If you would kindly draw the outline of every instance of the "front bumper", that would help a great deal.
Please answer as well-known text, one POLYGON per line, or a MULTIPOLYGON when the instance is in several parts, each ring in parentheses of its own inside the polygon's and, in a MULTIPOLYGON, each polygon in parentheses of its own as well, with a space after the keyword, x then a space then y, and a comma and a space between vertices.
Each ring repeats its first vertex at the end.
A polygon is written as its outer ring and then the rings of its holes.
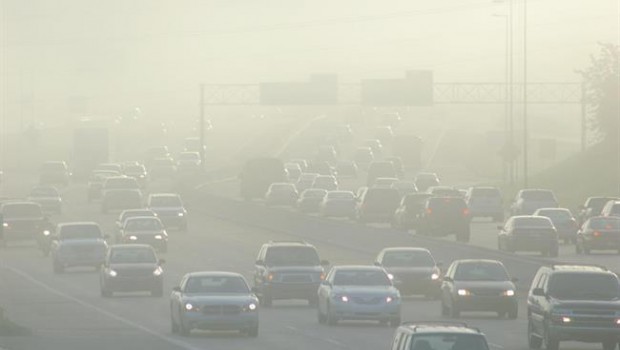
POLYGON ((551 336, 562 341, 600 342, 605 341, 620 341, 620 326, 605 328, 580 325, 572 325, 568 326, 553 324, 549 325, 549 331, 551 336))
POLYGON ((123 277, 119 276, 115 277, 104 277, 103 287, 109 291, 114 292, 123 292, 146 291, 150 291, 162 288, 163 286, 163 280, 161 276, 156 276, 143 277, 123 277))
POLYGON ((457 296, 455 302, 458 309, 462 311, 485 311, 508 312, 517 307, 517 300, 515 297, 499 296, 481 296, 472 295, 468 296, 457 296))
POLYGON ((330 311, 331 315, 339 319, 348 320, 385 320, 400 317, 400 301, 395 301, 388 303, 382 302, 375 305, 371 305, 361 304, 351 301, 346 303, 342 302, 334 302, 330 304, 330 311))
POLYGON ((258 312, 242 312, 238 314, 220 314, 206 315, 199 311, 194 312, 185 312, 183 315, 184 320, 183 321, 186 326, 191 329, 214 330, 243 330, 257 327, 259 321, 258 316, 258 312))

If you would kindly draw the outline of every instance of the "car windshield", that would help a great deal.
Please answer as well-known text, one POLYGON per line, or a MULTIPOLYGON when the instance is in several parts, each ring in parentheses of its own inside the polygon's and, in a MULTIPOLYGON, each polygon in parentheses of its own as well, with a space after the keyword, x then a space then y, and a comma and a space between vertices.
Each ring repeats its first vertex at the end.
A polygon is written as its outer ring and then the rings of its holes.
POLYGON ((265 264, 268 266, 315 266, 320 265, 319 257, 315 249, 308 247, 299 247, 290 246, 286 247, 270 247, 267 251, 265 259, 265 264))
POLYGON ((179 207, 183 206, 181 199, 177 196, 154 196, 150 198, 149 206, 154 207, 179 207))
POLYGON ((243 278, 235 276, 200 276, 198 277, 191 277, 187 280, 184 291, 186 293, 211 294, 249 294, 249 288, 243 278))
POLYGON ((603 218, 591 219, 590 222, 590 226, 592 229, 605 230, 616 230, 620 229, 620 219, 611 217, 609 218, 603 218))
POLYGON ((336 192, 330 192, 327 194, 327 198, 330 199, 342 199, 353 200, 355 197, 353 193, 352 192, 342 191, 338 191, 336 192))
POLYGON ((538 215, 543 216, 550 218, 553 222, 558 222, 569 221, 573 219, 572 215, 569 211, 565 210, 540 210, 539 212, 538 210, 538 215))
POLYGON ((508 281, 508 275, 503 265, 496 263, 478 263, 463 263, 459 264, 454 276, 454 280, 463 281, 508 281))
POLYGON ((109 261, 112 263, 119 264, 147 263, 152 264, 157 263, 157 258, 155 254, 152 249, 146 248, 137 248, 139 249, 131 248, 119 248, 115 249, 113 248, 110 253, 110 257, 109 261))
POLYGON ((327 192, 324 190, 317 189, 314 189, 310 190, 306 190, 302 193, 302 197, 307 198, 323 198, 326 194, 327 192))
POLYGON ((433 333, 429 334, 415 334, 411 342, 410 350, 489 350, 488 345, 485 339, 482 335, 474 334, 460 334, 433 333))
POLYGON ((154 218, 146 219, 132 219, 127 221, 124 229, 127 231, 158 231, 163 229, 162 224, 158 219, 154 218))
POLYGON ((552 192, 550 191, 526 191, 522 192, 522 198, 527 200, 538 201, 550 201, 554 202, 555 198, 552 192))
POLYGON ((548 294, 556 299, 571 300, 569 299, 580 300, 617 300, 620 296, 619 280, 613 275, 605 273, 559 273, 551 276, 549 282, 549 287, 548 294))
POLYGON ((501 196, 499 190, 495 188, 473 188, 471 192, 473 198, 474 197, 490 197, 494 198, 499 197, 501 196))
POLYGON ((333 280, 333 284, 339 286, 389 286, 391 283, 386 273, 381 270, 340 270, 336 272, 333 280))
POLYGON ((43 216, 40 206, 36 204, 25 203, 23 204, 12 204, 6 205, 2 207, 2 213, 5 219, 18 218, 39 218, 43 216))
POLYGON ((58 193, 56 189, 48 187, 41 187, 33 189, 30 195, 33 197, 57 197, 58 193))
POLYGON ((93 225, 89 224, 87 225, 66 225, 62 227, 59 233, 59 238, 62 240, 85 239, 97 239, 102 238, 102 234, 100 229, 98 225, 93 225))
POLYGON ((435 263, 430 253, 426 251, 394 251, 385 253, 382 261, 382 265, 386 267, 431 267, 435 265, 435 263))
POLYGON ((550 228, 553 226, 549 218, 545 217, 523 217, 519 218, 514 218, 514 226, 518 228, 550 228))

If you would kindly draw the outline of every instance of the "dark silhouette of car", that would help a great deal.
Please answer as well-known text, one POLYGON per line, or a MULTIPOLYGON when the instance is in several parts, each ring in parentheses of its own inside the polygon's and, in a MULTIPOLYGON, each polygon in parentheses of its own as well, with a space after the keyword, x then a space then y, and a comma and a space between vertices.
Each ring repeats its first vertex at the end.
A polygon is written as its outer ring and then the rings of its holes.
POLYGON ((424 211, 419 216, 417 227, 417 234, 440 237, 451 235, 455 235, 457 241, 464 242, 469 242, 470 238, 470 221, 469 210, 463 198, 461 197, 431 197, 426 200, 424 211))
POLYGON ((616 250, 620 255, 620 218, 616 217, 591 217, 583 224, 576 237, 576 253, 580 254, 584 253, 589 255, 592 250, 616 250))
POLYGON ((558 234, 549 217, 527 215, 521 216, 514 216, 508 219, 504 225, 497 227, 500 231, 498 235, 498 249, 504 251, 510 252, 525 251, 534 251, 539 252, 545 256, 557 257, 559 252, 558 234))

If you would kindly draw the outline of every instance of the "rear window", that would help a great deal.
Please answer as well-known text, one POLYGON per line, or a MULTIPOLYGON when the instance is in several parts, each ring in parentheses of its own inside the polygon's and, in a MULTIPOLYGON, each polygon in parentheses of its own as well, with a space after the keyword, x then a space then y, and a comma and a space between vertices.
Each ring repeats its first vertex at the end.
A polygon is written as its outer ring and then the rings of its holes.
POLYGON ((5 219, 18 218, 39 218, 43 216, 39 205, 35 204, 27 203, 22 204, 10 204, 2 206, 2 212, 5 219))
POLYGON ((489 350, 486 340, 483 336, 474 334, 455 334, 438 333, 434 334, 417 334, 412 338, 410 350, 489 350))
POLYGON ((592 229, 605 230, 603 229, 612 230, 616 230, 620 229, 620 221, 619 219, 607 218, 599 218, 595 219, 591 219, 589 224, 592 229))
POLYGON ((540 210, 542 211, 538 211, 538 215, 548 217, 553 221, 568 221, 572 219, 573 217, 571 213, 569 211, 565 210, 540 210))
POLYGON ((320 190, 315 189, 311 190, 306 190, 302 193, 302 197, 307 198, 323 198, 326 194, 327 192, 323 190, 320 190))
POLYGON ((602 197, 596 197, 594 198, 590 198, 587 202, 585 206, 588 208, 594 209, 592 210, 600 212, 605 205, 607 203, 611 200, 614 200, 614 198, 602 197))
POLYGON ((178 207, 183 206, 181 199, 177 196, 154 196, 150 198, 149 206, 156 207, 178 207))
POLYGON ((491 198, 501 197, 501 194, 498 189, 494 188, 473 188, 471 192, 471 196, 474 197, 493 197, 491 198))
POLYGON ((428 207, 434 209, 443 209, 450 210, 448 209, 461 210, 468 208, 464 200, 460 198, 444 197, 446 198, 430 198, 428 201, 428 207))
POLYGON ((540 190, 538 191, 523 191, 522 194, 522 198, 527 200, 540 201, 555 201, 555 197, 553 193, 550 191, 544 191, 540 190))
POLYGON ((513 222, 514 226, 520 228, 530 227, 531 228, 551 228, 553 225, 549 218, 543 217, 521 217, 519 218, 515 218, 513 222))
POLYGON ((282 247, 275 246, 269 248, 266 253, 265 262, 266 266, 316 266, 320 265, 319 257, 315 249, 311 247, 281 246, 282 247))
POLYGON ((66 225, 61 228, 59 235, 62 240, 81 239, 94 239, 101 238, 102 234, 99 226, 95 225, 66 225))

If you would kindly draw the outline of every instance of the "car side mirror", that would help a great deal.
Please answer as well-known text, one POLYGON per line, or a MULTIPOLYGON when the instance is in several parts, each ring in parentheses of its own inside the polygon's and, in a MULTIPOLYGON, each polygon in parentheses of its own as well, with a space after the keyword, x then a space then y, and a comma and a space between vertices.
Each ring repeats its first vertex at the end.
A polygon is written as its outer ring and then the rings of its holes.
POLYGON ((158 263, 161 265, 166 263, 166 260, 164 259, 159 259, 158 263))
POLYGON ((263 266, 265 265, 263 260, 256 260, 255 264, 259 266, 263 266))
POLYGON ((374 267, 375 266, 381 267, 382 266, 381 262, 377 261, 375 261, 374 263, 374 267))
POLYGON ((327 260, 321 260, 320 262, 321 266, 329 266, 330 264, 331 263, 327 260))
POLYGON ((535 288, 532 290, 532 294, 535 296, 545 296, 545 293, 543 289, 541 288, 535 288))
POLYGON ((446 276, 443 277, 443 280, 447 282, 453 282, 453 279, 450 277, 446 275, 446 276))
POLYGON ((173 292, 181 292, 181 288, 178 286, 176 286, 172 288, 173 292))

